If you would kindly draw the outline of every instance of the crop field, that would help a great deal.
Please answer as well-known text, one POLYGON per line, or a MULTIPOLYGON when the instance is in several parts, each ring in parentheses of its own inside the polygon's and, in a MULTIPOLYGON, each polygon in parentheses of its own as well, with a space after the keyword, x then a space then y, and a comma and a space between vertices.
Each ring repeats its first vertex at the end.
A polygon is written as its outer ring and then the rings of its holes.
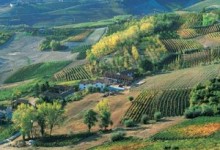
POLYGON ((57 81, 70 81, 75 80, 90 79, 92 77, 91 72, 90 74, 84 66, 79 66, 81 67, 66 68, 62 70, 54 75, 54 79, 57 81))
POLYGON ((181 37, 187 39, 197 37, 202 35, 211 34, 217 32, 219 32, 220 30, 220 24, 214 24, 214 25, 206 27, 192 28, 184 29, 180 29, 178 32, 178 33, 180 36, 181 37))
POLYGON ((198 42, 194 40, 190 40, 178 39, 169 39, 167 40, 162 40, 162 42, 165 46, 168 51, 172 53, 178 52, 182 52, 194 50, 199 49, 204 47, 198 42))
POLYGON ((77 35, 69 37, 67 40, 69 42, 81 42, 85 40, 94 30, 85 30, 85 31, 77 35))
POLYGON ((55 73, 59 71, 69 64, 70 64, 70 61, 63 61, 59 62, 49 62, 41 63, 30 65, 26 67, 24 67, 20 69, 11 76, 4 82, 6 83, 12 83, 16 82, 23 81, 36 78, 49 78, 55 73))
POLYGON ((218 132, 220 132, 220 117, 216 116, 218 117, 200 117, 190 120, 188 120, 184 122, 173 127, 168 128, 168 129, 157 134, 152 137, 155 140, 171 140, 184 139, 199 138, 212 136, 214 134, 218 132))
POLYGON ((148 77, 142 81, 145 82, 141 85, 137 87, 134 87, 130 90, 138 90, 138 91, 146 89, 146 90, 150 90, 157 89, 155 90, 161 89, 159 90, 174 89, 178 89, 191 88, 198 84, 198 83, 202 83, 208 80, 219 76, 220 74, 220 65, 218 64, 214 65, 202 66, 197 67, 184 69, 176 71, 169 73, 162 74, 150 77, 148 77))
POLYGON ((133 119, 135 121, 139 122, 143 114, 146 114, 149 115, 152 119, 155 112, 160 111, 164 117, 173 116, 179 116, 183 115, 184 111, 189 105, 189 95, 191 90, 189 89, 184 89, 180 90, 166 90, 155 92, 147 91, 143 91, 133 102, 131 106, 126 113, 124 117, 133 119))

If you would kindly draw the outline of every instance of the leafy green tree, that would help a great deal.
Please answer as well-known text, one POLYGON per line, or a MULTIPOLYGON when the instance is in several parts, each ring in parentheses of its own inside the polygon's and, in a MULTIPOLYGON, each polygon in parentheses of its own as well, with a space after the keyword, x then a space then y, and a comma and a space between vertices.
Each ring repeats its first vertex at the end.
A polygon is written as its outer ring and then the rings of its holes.
POLYGON ((108 103, 108 99, 104 99, 98 103, 96 107, 97 110, 99 115, 100 121, 100 127, 105 130, 110 126, 108 125, 112 125, 113 123, 111 119, 111 115, 110 108, 108 103))
POLYGON ((87 126, 88 128, 89 133, 90 131, 93 125, 94 126, 96 125, 94 124, 98 121, 97 117, 97 113, 93 110, 91 109, 87 111, 86 112, 84 115, 84 122, 87 126))
POLYGON ((52 103, 54 104, 48 103, 47 103, 45 107, 47 108, 45 109, 47 109, 45 118, 50 131, 50 135, 52 134, 52 130, 54 126, 60 124, 62 120, 63 116, 62 118, 62 114, 65 112, 62 110, 62 105, 60 103, 56 102, 52 103))
POLYGON ((24 141, 26 135, 27 135, 29 139, 32 131, 33 125, 33 124, 36 119, 36 111, 34 107, 33 106, 25 105, 27 104, 23 104, 19 105, 17 109, 13 114, 13 115, 12 119, 16 127, 18 127, 20 130, 24 141))
POLYGON ((59 50, 59 49, 61 46, 60 42, 58 41, 53 40, 50 42, 50 46, 53 51, 58 50, 59 50))
POLYGON ((37 115, 36 119, 38 124, 40 127, 40 132, 42 137, 43 137, 45 133, 46 123, 47 108, 48 107, 47 103, 43 102, 45 103, 38 104, 37 107, 37 115))

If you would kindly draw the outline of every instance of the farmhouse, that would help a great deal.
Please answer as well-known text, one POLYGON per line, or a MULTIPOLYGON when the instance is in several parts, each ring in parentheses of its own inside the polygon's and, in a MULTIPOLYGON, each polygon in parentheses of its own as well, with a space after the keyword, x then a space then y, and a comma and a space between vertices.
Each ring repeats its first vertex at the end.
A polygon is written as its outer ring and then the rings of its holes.
POLYGON ((127 75, 129 74, 114 73, 110 72, 106 72, 104 75, 104 79, 107 80, 113 84, 121 84, 128 85, 132 82, 134 78, 133 77, 131 74, 127 75))
POLYGON ((93 81, 92 80, 81 82, 79 85, 79 89, 82 90, 83 90, 89 87, 99 88, 101 90, 99 91, 104 91, 104 90, 108 85, 108 83, 103 80, 99 79, 101 80, 97 80, 93 81))

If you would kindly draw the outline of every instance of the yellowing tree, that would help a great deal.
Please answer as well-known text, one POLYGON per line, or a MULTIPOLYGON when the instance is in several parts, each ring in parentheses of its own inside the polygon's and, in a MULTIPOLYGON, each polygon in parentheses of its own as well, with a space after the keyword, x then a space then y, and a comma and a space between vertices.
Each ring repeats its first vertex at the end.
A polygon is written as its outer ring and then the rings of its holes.
POLYGON ((136 47, 134 46, 132 46, 132 52, 131 50, 132 54, 132 55, 135 60, 138 60, 140 56, 138 51, 136 47))

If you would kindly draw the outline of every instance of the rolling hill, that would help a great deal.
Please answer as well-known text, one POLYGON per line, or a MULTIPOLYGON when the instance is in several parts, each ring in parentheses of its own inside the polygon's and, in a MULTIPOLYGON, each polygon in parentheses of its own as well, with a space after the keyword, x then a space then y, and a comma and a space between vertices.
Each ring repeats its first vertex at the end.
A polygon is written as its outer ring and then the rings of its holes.
POLYGON ((70 0, 62 2, 58 2, 57 0, 43 1, 39 1, 42 3, 35 3, 31 0, 24 1, 33 3, 27 3, 16 5, 10 9, 9 3, 13 1, 7 0, 0 2, 0 4, 9 4, 0 7, 7 8, 4 12, 0 11, 0 20, 1 24, 8 25, 14 25, 21 24, 34 25, 47 26, 52 24, 50 23, 61 25, 71 23, 80 23, 85 22, 96 21, 104 19, 108 19, 118 15, 124 15, 128 14, 137 15, 142 15, 151 14, 155 12, 167 12, 184 8, 196 3, 201 0, 187 0, 183 2, 178 0, 139 0, 135 1, 131 0, 113 0, 115 1, 107 0, 95 0, 91 1, 87 0, 80 0, 76 1, 70 0))
POLYGON ((204 8, 208 9, 219 8, 220 8, 220 1, 218 0, 204 0, 204 1, 197 3, 185 9, 185 10, 190 11, 200 11, 204 8))

